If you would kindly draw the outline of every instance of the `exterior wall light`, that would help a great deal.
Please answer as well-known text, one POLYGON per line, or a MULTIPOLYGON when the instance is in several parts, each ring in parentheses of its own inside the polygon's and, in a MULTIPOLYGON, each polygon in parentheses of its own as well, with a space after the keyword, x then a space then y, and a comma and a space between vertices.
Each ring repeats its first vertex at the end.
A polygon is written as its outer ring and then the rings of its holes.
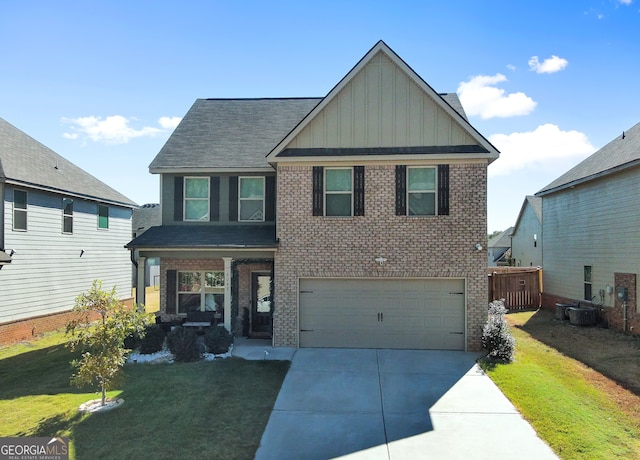
POLYGON ((383 257, 377 257, 376 259, 375 257, 375 262, 377 262, 381 267, 387 260, 387 259, 383 257))
POLYGON ((480 243, 476 243, 475 246, 474 246, 477 251, 481 251, 483 248, 483 247, 480 243))

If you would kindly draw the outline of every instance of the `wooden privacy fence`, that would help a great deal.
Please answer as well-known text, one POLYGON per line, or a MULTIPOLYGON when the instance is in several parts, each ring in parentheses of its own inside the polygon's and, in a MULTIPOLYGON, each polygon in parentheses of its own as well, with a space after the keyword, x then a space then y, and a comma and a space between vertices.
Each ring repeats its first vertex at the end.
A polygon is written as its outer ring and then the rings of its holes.
POLYGON ((504 299, 506 308, 510 310, 520 310, 530 308, 537 308, 541 306, 542 279, 542 269, 537 267, 532 268, 510 267, 489 267, 488 271, 489 291, 489 302, 495 300, 504 299))

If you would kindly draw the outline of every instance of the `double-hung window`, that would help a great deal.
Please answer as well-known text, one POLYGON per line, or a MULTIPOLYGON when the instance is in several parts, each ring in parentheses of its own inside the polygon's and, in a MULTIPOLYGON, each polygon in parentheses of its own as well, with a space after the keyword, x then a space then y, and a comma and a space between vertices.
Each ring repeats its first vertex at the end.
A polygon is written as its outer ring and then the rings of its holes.
POLYGON ((238 187, 239 185, 239 221, 265 221, 265 177, 239 177, 238 187))
POLYGON ((223 322, 224 300, 224 271, 180 271, 177 273, 178 279, 177 287, 178 305, 177 313, 184 314, 193 311, 211 311, 219 313, 218 320, 223 322))
POLYGON ((184 221, 209 221, 210 180, 209 177, 184 177, 184 221))
POLYGON ((325 178, 324 186, 325 202, 325 216, 352 216, 353 202, 353 168, 325 168, 324 172, 325 178))
POLYGON ((101 229, 108 229, 109 227, 109 207, 106 205, 98 205, 98 228, 101 229))
POLYGON ((593 300, 592 295, 592 266, 586 264, 583 271, 584 287, 584 300, 591 301, 593 300))
POLYGON ((13 230, 27 231, 27 192, 22 190, 14 190, 13 197, 13 230))
POLYGON ((63 233, 68 234, 73 234, 73 200, 69 198, 63 198, 62 203, 62 229, 63 233))
POLYGON ((436 215, 436 168, 432 167, 407 167, 407 207, 408 215, 413 216, 436 215))

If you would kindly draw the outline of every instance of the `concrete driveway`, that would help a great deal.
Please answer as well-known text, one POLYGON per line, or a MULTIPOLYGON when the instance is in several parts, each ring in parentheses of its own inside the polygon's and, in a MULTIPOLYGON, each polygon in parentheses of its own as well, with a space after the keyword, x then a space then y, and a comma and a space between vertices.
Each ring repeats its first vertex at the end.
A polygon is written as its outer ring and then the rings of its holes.
POLYGON ((555 455, 492 382, 475 364, 478 354, 459 352, 395 350, 314 349, 298 349, 293 358, 291 368, 286 376, 256 454, 258 460, 347 458, 352 459, 412 459, 425 458, 442 459, 556 459, 555 455))

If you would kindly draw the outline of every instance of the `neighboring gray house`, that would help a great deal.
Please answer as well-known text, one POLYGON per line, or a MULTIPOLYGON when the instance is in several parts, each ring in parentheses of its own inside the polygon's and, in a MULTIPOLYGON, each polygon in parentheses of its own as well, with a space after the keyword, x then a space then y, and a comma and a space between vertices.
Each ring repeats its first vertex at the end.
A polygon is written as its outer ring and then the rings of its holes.
POLYGON ((542 257, 543 252, 542 247, 542 198, 534 196, 527 196, 524 201, 518 216, 516 222, 511 238, 511 256, 514 260, 516 266, 529 267, 542 267, 543 260, 542 257))
POLYGON ((542 197, 542 230, 544 249, 544 290, 543 303, 551 307, 555 302, 584 301, 602 304, 610 325, 637 335, 640 331, 640 316, 637 299, 637 279, 640 272, 640 123, 632 127, 538 192, 535 196, 542 197))
POLYGON ((106 289, 116 286, 118 298, 131 299, 130 271, 131 267, 130 253, 123 247, 131 237, 131 213, 136 204, 4 120, 0 120, 0 248, 11 257, 10 263, 5 265, 0 273, 0 340, 18 339, 49 328, 65 325, 67 312, 73 307, 75 296, 90 289, 93 279, 101 279, 106 289))
POLYGON ((488 240, 487 248, 488 262, 488 267, 497 266, 501 266, 508 265, 508 258, 510 254, 511 244, 511 234, 513 231, 514 227, 509 227, 509 228, 488 240))
POLYGON ((487 167, 500 154, 467 120, 455 94, 439 94, 381 40, 324 97, 275 99, 197 99, 149 167, 151 173, 160 174, 162 224, 143 233, 127 245, 142 258, 161 258, 160 319, 178 321, 193 311, 215 311, 223 325, 238 334, 246 324, 250 336, 272 337, 274 346, 480 350, 488 293, 485 252, 476 249, 486 244, 487 167))

